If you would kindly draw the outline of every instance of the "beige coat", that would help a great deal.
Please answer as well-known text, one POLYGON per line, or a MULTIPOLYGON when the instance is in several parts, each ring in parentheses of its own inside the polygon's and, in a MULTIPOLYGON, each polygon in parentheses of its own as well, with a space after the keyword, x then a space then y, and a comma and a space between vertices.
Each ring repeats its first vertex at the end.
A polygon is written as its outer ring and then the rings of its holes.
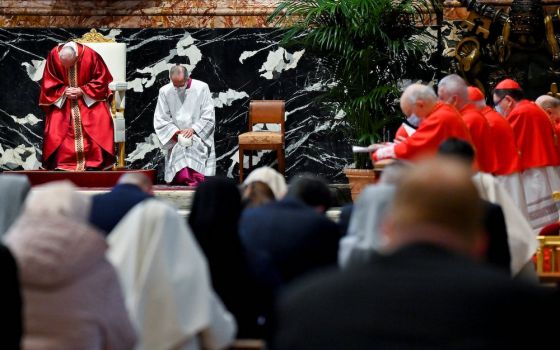
MULTIPOLYGON (((6 243, 12 251, 19 266, 24 302, 24 330, 23 349, 32 350, 64 350, 133 349, 136 336, 126 310, 122 293, 115 270, 105 257, 107 245, 102 234, 77 218, 51 212, 45 215, 39 215, 37 210, 32 210, 28 204, 27 209, 9 230, 5 238, 6 243)), ((53 205, 56 196, 49 202, 31 195, 29 199, 43 205, 53 205)), ((78 208, 82 203, 74 203, 73 208, 78 208)))

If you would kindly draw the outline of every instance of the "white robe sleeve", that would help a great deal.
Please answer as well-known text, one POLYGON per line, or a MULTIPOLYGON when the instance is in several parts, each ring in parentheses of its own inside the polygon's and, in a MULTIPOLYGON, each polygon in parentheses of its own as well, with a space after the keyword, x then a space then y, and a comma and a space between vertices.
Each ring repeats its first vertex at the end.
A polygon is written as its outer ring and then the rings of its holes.
POLYGON ((154 128, 157 136, 160 141, 164 147, 170 147, 172 144, 172 139, 175 134, 179 129, 173 121, 171 113, 169 106, 165 97, 164 91, 160 89, 157 103, 156 108, 154 114, 154 128))
POLYGON ((234 318, 225 308, 218 296, 212 291, 210 304, 210 322, 209 327, 202 331, 200 335, 202 346, 205 349, 213 350, 224 349, 234 341, 237 329, 236 323, 234 318))
POLYGON ((207 85, 205 85, 201 95, 200 106, 200 118, 194 123, 193 128, 195 132, 202 140, 206 140, 213 134, 215 125, 215 115, 213 102, 210 91, 207 85))
POLYGON ((53 104, 60 109, 64 104, 66 100, 66 95, 63 94, 60 98, 56 100, 53 104))
POLYGON ((97 101, 92 98, 89 96, 84 92, 83 91, 82 97, 87 107, 91 107, 97 101))

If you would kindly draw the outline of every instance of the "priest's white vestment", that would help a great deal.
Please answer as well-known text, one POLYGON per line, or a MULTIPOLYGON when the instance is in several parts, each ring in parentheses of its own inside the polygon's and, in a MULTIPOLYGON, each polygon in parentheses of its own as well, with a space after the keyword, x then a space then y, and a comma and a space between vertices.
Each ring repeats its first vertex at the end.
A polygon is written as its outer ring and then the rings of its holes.
POLYGON ((167 183, 172 181, 176 173, 186 167, 190 168, 206 176, 214 176, 216 169, 216 162, 214 142, 215 118, 213 100, 208 85, 201 81, 192 79, 190 87, 186 89, 175 88, 171 82, 160 88, 157 104, 154 115, 154 127, 156 134, 166 153, 164 178, 167 183), (192 145, 187 147, 180 144, 174 138, 175 132, 192 127, 194 132, 192 145))

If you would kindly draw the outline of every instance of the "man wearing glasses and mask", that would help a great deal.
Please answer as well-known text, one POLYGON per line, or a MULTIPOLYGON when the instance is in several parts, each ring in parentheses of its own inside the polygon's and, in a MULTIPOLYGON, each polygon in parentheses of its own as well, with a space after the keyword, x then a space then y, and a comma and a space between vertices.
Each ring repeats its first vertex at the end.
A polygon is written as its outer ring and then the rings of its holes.
POLYGON ((529 220, 534 230, 538 230, 548 224, 555 222, 559 219, 557 206, 552 199, 552 192, 560 189, 560 178, 557 167, 560 163, 560 158, 556 150, 556 146, 558 142, 552 123, 545 111, 533 102, 525 99, 520 85, 512 79, 505 79, 496 85, 493 95, 495 110, 503 116, 512 127, 514 135, 520 154, 522 178, 529 215, 529 220))

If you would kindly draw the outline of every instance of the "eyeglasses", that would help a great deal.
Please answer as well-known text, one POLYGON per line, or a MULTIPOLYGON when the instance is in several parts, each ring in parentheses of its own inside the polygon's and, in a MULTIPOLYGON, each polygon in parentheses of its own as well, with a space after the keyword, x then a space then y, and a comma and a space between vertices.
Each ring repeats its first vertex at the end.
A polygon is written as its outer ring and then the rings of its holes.
POLYGON ((503 97, 498 100, 498 101, 494 103, 494 107, 497 107, 505 98, 506 97, 508 96, 506 95, 503 96, 503 97))

